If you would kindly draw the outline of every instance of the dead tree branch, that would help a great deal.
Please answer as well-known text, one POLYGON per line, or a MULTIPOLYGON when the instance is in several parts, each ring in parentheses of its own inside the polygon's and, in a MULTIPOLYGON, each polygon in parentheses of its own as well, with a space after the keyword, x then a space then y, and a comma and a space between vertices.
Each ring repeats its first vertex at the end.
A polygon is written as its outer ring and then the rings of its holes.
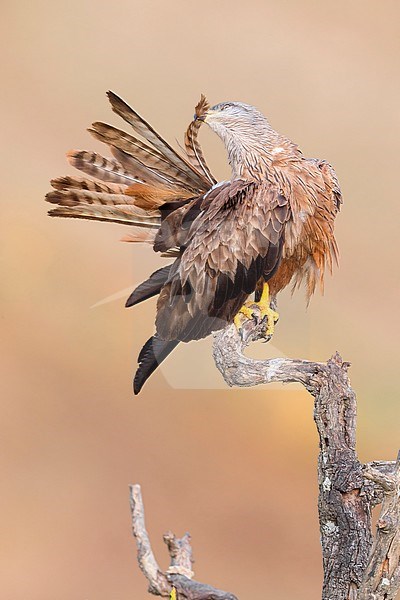
POLYGON ((175 589, 177 597, 189 600, 237 600, 236 596, 213 587, 193 580, 192 561, 192 549, 188 532, 181 538, 176 538, 174 534, 169 532, 164 535, 164 542, 166 543, 171 561, 170 565, 166 572, 162 572, 154 556, 145 525, 143 504, 140 485, 135 484, 130 487, 130 498, 133 534, 136 540, 138 563, 149 584, 148 592, 164 597, 170 597, 172 590, 175 589))
MULTIPOLYGON (((280 358, 265 360, 254 360, 244 356, 243 352, 247 344, 263 336, 263 323, 253 324, 246 333, 246 342, 239 336, 235 327, 231 326, 215 334, 213 351, 215 363, 228 385, 246 387, 275 382, 297 382, 302 384, 314 398, 314 419, 319 435, 318 479, 319 489, 318 505, 324 572, 322 600, 393 600, 400 587, 400 453, 397 462, 377 461, 362 465, 356 455, 356 397, 348 378, 349 363, 344 362, 337 353, 326 363, 280 358), (374 540, 371 525, 371 510, 378 504, 383 504, 374 540)), ((139 564, 149 583, 149 592, 167 597, 174 586, 178 597, 190 600, 236 600, 233 595, 193 581, 190 539, 188 534, 179 540, 169 533, 164 536, 171 559, 171 567, 163 574, 155 560, 145 528, 142 503, 139 486, 131 486, 131 499, 133 530, 137 543, 139 564)))
POLYGON ((364 576, 359 595, 360 600, 394 599, 400 586, 400 462, 400 452, 399 452, 393 473, 385 474, 370 465, 365 465, 364 476, 372 481, 382 488, 384 495, 380 517, 377 523, 377 531, 370 557, 364 576))

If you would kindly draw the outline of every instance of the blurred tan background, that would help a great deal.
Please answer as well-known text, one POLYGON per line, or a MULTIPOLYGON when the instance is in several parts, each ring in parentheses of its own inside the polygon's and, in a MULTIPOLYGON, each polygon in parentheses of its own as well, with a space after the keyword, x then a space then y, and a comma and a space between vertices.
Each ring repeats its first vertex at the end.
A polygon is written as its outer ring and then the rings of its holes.
MULTIPOLYGON (((196 578, 255 600, 275 597, 302 600, 320 597, 321 567, 316 502, 317 439, 312 420, 312 400, 303 390, 278 386, 250 391, 226 389, 212 363, 210 340, 181 347, 149 382, 137 399, 131 393, 131 380, 140 347, 153 331, 154 307, 152 300, 129 312, 123 308, 125 297, 93 307, 100 301, 137 283, 160 263, 152 250, 120 243, 124 226, 49 219, 43 198, 50 178, 73 172, 64 159, 67 149, 102 149, 84 130, 95 119, 121 125, 109 109, 105 95, 107 88, 120 94, 171 141, 181 138, 201 91, 213 102, 238 99, 259 106, 275 127, 299 143, 305 154, 330 159, 338 172, 346 203, 336 225, 342 266, 327 283, 325 297, 315 297, 307 311, 302 294, 280 300, 281 319, 272 348, 262 344, 251 351, 261 356, 280 354, 324 361, 337 349, 352 363, 351 376, 359 401, 358 451, 362 460, 395 458, 399 444, 400 407, 397 394, 399 321, 398 238, 399 116, 398 35, 399 5, 397 1, 219 1, 91 1, 39 2, 2 2, 1 19, 2 66, 0 104, 2 164, 1 207, 1 414, 1 596, 3 600, 123 600, 146 597, 146 584, 137 566, 130 526, 128 483, 142 483, 149 530, 160 562, 167 564, 161 534, 169 528, 180 534, 189 529, 194 540, 196 578)), ((228 173, 223 148, 208 129, 200 133, 211 166, 221 178, 228 173)))

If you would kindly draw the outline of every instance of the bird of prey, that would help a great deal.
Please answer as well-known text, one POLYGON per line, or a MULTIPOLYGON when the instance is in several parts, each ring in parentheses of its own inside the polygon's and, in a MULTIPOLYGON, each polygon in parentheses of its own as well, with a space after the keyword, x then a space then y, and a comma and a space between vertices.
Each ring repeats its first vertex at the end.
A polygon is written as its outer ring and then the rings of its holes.
POLYGON ((128 307, 157 295, 156 333, 144 345, 138 357, 139 364, 134 380, 134 394, 138 393, 149 376, 179 343, 203 338, 233 322, 241 329, 244 321, 253 317, 257 305, 265 323, 265 337, 270 339, 279 315, 274 311, 276 294, 290 284, 296 289, 304 281, 308 300, 318 285, 322 287, 325 270, 330 270, 338 255, 334 232, 334 220, 343 200, 334 168, 324 160, 304 157, 297 145, 273 129, 266 118, 253 106, 239 102, 223 102, 210 107, 203 95, 185 135, 185 152, 177 152, 141 117, 113 92, 107 92, 113 111, 132 127, 134 135, 100 122, 94 122, 89 131, 95 138, 108 145, 113 158, 105 158, 95 152, 73 151, 68 153, 69 163, 93 179, 67 176, 51 180, 52 190, 45 199, 57 206, 48 212, 51 216, 80 218, 122 223, 131 226, 126 241, 151 243, 155 251, 170 260, 135 289, 126 302, 128 307), (223 140, 232 172, 229 180, 217 182, 206 163, 197 137, 201 123, 205 123, 223 140), (254 293, 254 302, 247 299, 254 293))

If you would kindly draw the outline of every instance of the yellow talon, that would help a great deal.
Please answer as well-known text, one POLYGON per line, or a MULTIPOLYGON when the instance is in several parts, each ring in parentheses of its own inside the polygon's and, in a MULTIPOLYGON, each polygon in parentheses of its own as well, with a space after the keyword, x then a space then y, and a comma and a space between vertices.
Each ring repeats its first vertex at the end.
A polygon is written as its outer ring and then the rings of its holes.
POLYGON ((279 313, 270 308, 268 308, 268 309, 265 313, 267 317, 267 325, 266 334, 271 336, 274 334, 275 326, 276 323, 279 319, 279 313))
POLYGON ((252 319, 257 314, 254 309, 257 309, 262 318, 266 317, 267 319, 266 335, 271 337, 274 333, 275 325, 279 318, 279 314, 270 307, 270 300, 269 287, 267 283, 264 283, 262 294, 259 302, 247 302, 242 307, 234 319, 234 323, 239 332, 241 330, 244 320, 252 319))
POLYGON ((253 311, 250 307, 250 305, 246 305, 246 304, 242 306, 242 307, 235 317, 234 320, 235 326, 239 329, 241 325, 242 320, 240 315, 244 315, 247 319, 252 319, 253 315, 253 311))

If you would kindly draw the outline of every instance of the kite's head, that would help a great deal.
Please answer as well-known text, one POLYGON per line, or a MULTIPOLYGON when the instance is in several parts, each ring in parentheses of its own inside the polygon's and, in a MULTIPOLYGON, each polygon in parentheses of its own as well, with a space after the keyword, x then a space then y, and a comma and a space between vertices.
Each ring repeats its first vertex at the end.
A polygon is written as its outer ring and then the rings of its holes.
POLYGON ((200 115, 194 117, 205 122, 226 143, 230 141, 252 140, 263 134, 265 130, 270 128, 267 119, 254 107, 250 105, 238 102, 222 102, 210 108, 200 115))

